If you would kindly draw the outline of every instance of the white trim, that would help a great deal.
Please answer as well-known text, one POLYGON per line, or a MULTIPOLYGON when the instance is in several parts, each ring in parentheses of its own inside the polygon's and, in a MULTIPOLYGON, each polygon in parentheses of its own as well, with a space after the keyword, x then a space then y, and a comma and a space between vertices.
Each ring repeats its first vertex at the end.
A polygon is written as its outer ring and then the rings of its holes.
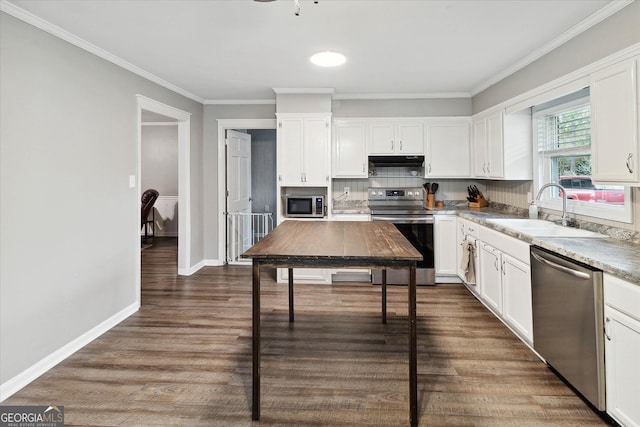
POLYGON ((201 269, 206 265, 204 261, 201 261, 196 264, 190 267, 180 268, 178 268, 178 275, 189 276, 193 275, 201 269))
POLYGON ((129 62, 85 40, 41 18, 5 0, 0 0, 0 10, 9 14, 16 18, 21 20, 54 36, 116 65, 163 87, 202 104, 204 99, 173 84, 129 62))
POLYGON ((218 259, 206 259, 203 261, 205 267, 214 267, 223 266, 224 264, 225 263, 218 259))
POLYGON ((204 105, 276 105, 276 99, 254 100, 222 100, 210 99, 204 101, 204 105))
POLYGON ((434 92, 432 93, 382 93, 360 94, 335 94, 333 97, 334 100, 382 100, 405 99, 432 99, 455 98, 471 98, 471 92, 434 92))
POLYGON ((335 92, 335 88, 273 88, 273 91, 277 94, 329 94, 333 95, 335 92))
POLYGON ((225 263, 219 260, 225 259, 226 245, 225 237, 226 233, 225 200, 225 186, 224 186, 226 170, 225 153, 225 131, 228 129, 277 129, 277 119, 218 119, 218 148, 217 152, 218 162, 217 166, 218 174, 218 212, 219 216, 218 221, 218 266, 225 263))
POLYGON ((531 53, 511 66, 478 85, 471 90, 471 95, 474 96, 486 89, 518 71, 582 33, 634 2, 634 0, 617 0, 610 3, 582 21, 572 27, 568 30, 545 45, 531 53))
POLYGON ((139 301, 125 308, 57 350, 45 357, 19 374, 0 385, 0 402, 5 400, 39 377, 112 328, 139 310, 140 306, 139 301))
MULTIPOLYGON (((190 194, 191 190, 190 179, 190 123, 191 113, 173 107, 159 102, 142 95, 136 95, 138 103, 138 127, 137 182, 141 183, 141 148, 142 144, 141 127, 141 114, 143 109, 178 120, 178 195, 179 199, 178 206, 178 274, 182 275, 190 270, 191 254, 191 199, 190 194)), ((137 268, 138 298, 141 292, 140 275, 140 263, 138 259, 137 268)), ((139 202, 141 195, 140 185, 138 185, 137 211, 138 224, 139 218, 139 202)), ((136 251, 139 255, 139 239, 138 232, 136 232, 136 251)))
POLYGON ((141 126, 178 126, 179 121, 174 121, 176 122, 143 122, 142 121, 141 126))

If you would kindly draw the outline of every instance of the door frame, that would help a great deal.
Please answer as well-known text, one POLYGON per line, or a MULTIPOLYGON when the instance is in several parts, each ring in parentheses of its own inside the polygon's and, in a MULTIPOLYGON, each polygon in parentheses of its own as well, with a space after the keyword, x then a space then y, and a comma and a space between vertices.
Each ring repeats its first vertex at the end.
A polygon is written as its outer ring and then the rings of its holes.
POLYGON ((217 155, 218 159, 218 238, 218 261, 220 266, 226 264, 226 217, 225 213, 226 209, 225 179, 226 175, 226 157, 225 153, 226 139, 226 130, 248 129, 276 129, 276 119, 218 119, 218 151, 217 155))
MULTIPOLYGON (((137 183, 136 224, 139 224, 140 213, 141 185, 142 121, 142 110, 148 111, 166 116, 177 120, 178 130, 178 264, 178 275, 188 275, 193 274, 190 267, 191 225, 190 145, 190 125, 191 113, 187 112, 138 94, 137 99, 137 121, 138 125, 137 162, 137 183)), ((138 296, 140 296, 141 287, 140 256, 140 232, 137 228, 136 237, 136 252, 139 258, 137 264, 138 296)))

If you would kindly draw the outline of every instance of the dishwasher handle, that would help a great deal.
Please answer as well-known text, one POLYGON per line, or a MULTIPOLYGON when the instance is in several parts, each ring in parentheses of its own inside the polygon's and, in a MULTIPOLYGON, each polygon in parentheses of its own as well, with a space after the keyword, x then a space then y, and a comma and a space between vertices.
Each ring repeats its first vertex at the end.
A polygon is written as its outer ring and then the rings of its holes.
POLYGON ((591 278, 590 274, 575 270, 558 264, 548 260, 535 253, 536 252, 531 252, 531 254, 537 261, 547 265, 548 266, 566 273, 578 278, 587 280, 591 278))

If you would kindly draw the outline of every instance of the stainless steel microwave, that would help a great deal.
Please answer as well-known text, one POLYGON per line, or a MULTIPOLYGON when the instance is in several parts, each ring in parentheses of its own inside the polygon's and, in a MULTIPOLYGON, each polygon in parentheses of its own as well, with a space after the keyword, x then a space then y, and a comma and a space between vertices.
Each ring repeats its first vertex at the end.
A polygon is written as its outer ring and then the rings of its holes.
POLYGON ((310 195, 306 196, 285 196, 285 216, 295 218, 297 217, 302 218, 325 217, 326 213, 325 197, 321 195, 310 195))

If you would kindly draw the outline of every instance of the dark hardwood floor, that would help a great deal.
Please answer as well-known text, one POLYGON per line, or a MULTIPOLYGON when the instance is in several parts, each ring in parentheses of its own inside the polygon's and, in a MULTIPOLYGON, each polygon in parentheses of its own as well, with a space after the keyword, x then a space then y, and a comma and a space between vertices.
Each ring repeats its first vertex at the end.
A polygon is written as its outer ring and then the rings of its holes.
MULTIPOLYGON (((251 422, 251 268, 241 266, 207 267, 190 277, 177 277, 175 239, 158 239, 142 253, 142 309, 4 402, 8 404, 65 405, 66 425, 135 426, 306 426, 389 426, 408 425, 406 289, 392 286, 388 292, 388 325, 380 323, 380 288, 364 283, 296 286, 296 324, 288 323, 287 286, 275 284, 273 271, 262 273, 262 413, 260 422, 251 422)), ((420 426, 595 426, 608 425, 461 285, 445 284, 432 287, 418 287, 418 390, 420 426)))

